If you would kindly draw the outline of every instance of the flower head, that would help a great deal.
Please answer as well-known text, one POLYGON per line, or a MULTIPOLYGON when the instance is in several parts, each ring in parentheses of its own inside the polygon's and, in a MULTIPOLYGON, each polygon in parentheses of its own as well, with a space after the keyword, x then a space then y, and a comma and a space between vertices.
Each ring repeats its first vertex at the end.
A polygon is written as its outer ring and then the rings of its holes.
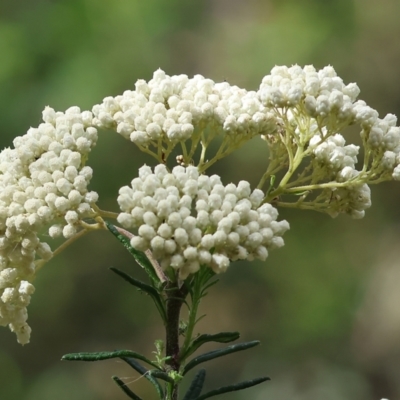
MULTIPOLYGON (((261 104, 256 92, 249 92, 236 86, 231 86, 228 82, 217 83, 200 75, 196 75, 191 79, 184 75, 170 77, 161 70, 157 70, 149 82, 142 80, 137 81, 135 90, 129 90, 118 96, 105 98, 102 104, 93 106, 94 122, 97 126, 116 129, 119 134, 154 155, 160 162, 166 160, 176 145, 191 140, 191 147, 182 155, 185 165, 190 164, 195 153, 197 146, 201 144, 203 151, 200 164, 206 163, 204 152, 215 137, 222 137, 225 156, 253 137, 262 134, 269 134, 276 130, 276 120, 266 107, 261 104)), ((209 162, 203 169, 208 168, 209 162)))
MULTIPOLYGON (((330 65, 318 71, 312 66, 301 67, 296 65, 291 67, 279 66, 272 69, 271 74, 263 78, 258 94, 263 105, 273 111, 281 126, 279 134, 263 135, 269 146, 272 154, 271 161, 272 166, 284 165, 288 170, 278 188, 270 191, 270 198, 287 194, 297 194, 296 202, 291 204, 303 208, 324 211, 333 216, 343 212, 348 213, 355 218, 360 218, 371 204, 369 184, 391 179, 400 180, 400 128, 396 126, 397 119, 391 113, 380 119, 377 111, 370 107, 363 100, 357 100, 360 90, 355 83, 345 84, 330 65), (343 132, 350 125, 359 125, 364 155, 363 165, 359 168, 357 157, 361 146, 347 144, 343 132), (312 198, 312 191, 320 192, 312 198)), ((284 206, 290 204, 283 202, 279 203, 284 206)))
POLYGON ((150 249, 164 268, 171 267, 179 271, 180 278, 185 279, 189 274, 197 272, 201 265, 209 266, 217 273, 224 272, 232 260, 257 259, 266 260, 269 249, 283 246, 282 234, 290 227, 287 221, 277 221, 278 212, 271 204, 263 203, 264 193, 258 189, 251 191, 249 182, 241 181, 238 185, 230 184, 224 186, 218 175, 208 176, 199 174, 198 169, 192 166, 185 168, 180 166, 175 167, 170 174, 164 165, 158 165, 153 170, 145 165, 139 171, 139 177, 133 180, 130 187, 126 186, 120 189, 118 200, 122 212, 117 219, 127 229, 137 228, 137 235, 132 238, 131 245, 138 250, 144 251, 150 249))
POLYGON ((26 135, 14 139, 14 149, 4 149, 0 154, 0 324, 4 326, 9 325, 11 330, 16 333, 18 341, 23 344, 28 343, 31 330, 27 323, 27 307, 34 289, 32 284, 36 271, 35 259, 38 257, 44 260, 51 258, 52 252, 48 244, 39 240, 38 233, 49 227, 48 231, 51 237, 63 235, 67 238, 76 233, 77 227, 75 223, 91 214, 91 204, 97 200, 97 194, 86 190, 92 176, 92 168, 84 166, 86 157, 97 140, 97 130, 91 126, 92 116, 91 112, 81 112, 78 107, 73 107, 62 113, 47 107, 43 112, 43 123, 37 128, 30 128, 26 135))

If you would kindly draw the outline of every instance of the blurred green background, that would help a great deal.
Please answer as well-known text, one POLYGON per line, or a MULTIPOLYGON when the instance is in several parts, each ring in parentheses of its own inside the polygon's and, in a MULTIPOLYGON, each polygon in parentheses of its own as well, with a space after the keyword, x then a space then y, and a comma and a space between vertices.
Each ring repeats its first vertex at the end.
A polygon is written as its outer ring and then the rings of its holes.
MULTIPOLYGON (((396 0, 200 0, 0 0, 0 147, 11 146, 13 138, 40 124, 42 110, 47 104, 61 111, 73 105, 88 109, 108 95, 116 95, 133 86, 137 79, 149 79, 159 66, 169 74, 201 74, 216 81, 225 80, 248 89, 257 89, 262 78, 276 64, 314 64, 318 69, 331 63, 345 82, 358 82, 362 98, 383 115, 390 112, 400 115, 400 2, 396 0)), ((243 340, 261 339, 260 348, 215 361, 208 366, 207 389, 262 375, 269 375, 272 381, 244 392, 222 396, 221 399, 290 400, 375 400, 383 398, 400 399, 400 184, 388 183, 373 188, 373 206, 362 220, 352 220, 345 215, 335 219, 317 213, 282 210, 281 217, 290 221, 291 229, 285 236, 286 247, 271 253, 266 263, 233 264, 203 303, 202 310, 207 316, 200 325, 202 332, 241 330, 243 340)), ((33 329, 31 343, 24 347, 17 344, 14 335, 4 328, 0 330, 0 399, 5 400, 121 400, 126 398, 109 378, 115 374, 126 378, 130 388, 147 400, 155 398, 147 382, 119 361, 108 361, 87 364, 61 362, 59 357, 68 352, 129 348, 151 355, 154 340, 162 336, 162 330, 151 302, 108 271, 109 265, 142 273, 109 234, 102 232, 88 235, 46 266, 35 282, 36 291, 29 309, 29 322, 33 329)), ((155 163, 118 135, 103 131, 89 162, 95 172, 91 187, 100 193, 100 208, 117 211, 116 196, 118 188, 130 182, 142 163, 155 163)), ((267 162, 267 154, 258 141, 253 141, 215 167, 226 183, 244 179, 256 184, 267 162)))

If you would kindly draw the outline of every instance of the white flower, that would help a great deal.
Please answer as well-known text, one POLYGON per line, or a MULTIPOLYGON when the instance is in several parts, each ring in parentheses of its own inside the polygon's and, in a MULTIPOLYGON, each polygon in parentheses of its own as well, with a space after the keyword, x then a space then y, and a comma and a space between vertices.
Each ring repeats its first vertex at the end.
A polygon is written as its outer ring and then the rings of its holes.
MULTIPOLYGON (((332 138, 343 137, 339 132, 350 125, 357 124, 362 128, 360 134, 365 145, 364 151, 368 155, 365 159, 370 174, 375 176, 382 175, 387 178, 399 179, 400 147, 400 127, 396 126, 397 118, 392 114, 388 114, 382 119, 378 117, 378 112, 361 100, 357 100, 360 91, 355 83, 345 85, 333 68, 329 66, 318 71, 312 66, 300 67, 296 65, 290 68, 283 66, 273 68, 270 75, 264 77, 257 93, 264 106, 273 108, 277 118, 282 118, 283 124, 293 137, 294 143, 308 143, 317 161, 312 164, 315 170, 312 174, 314 182, 334 180, 335 173, 348 165, 354 169, 357 161, 358 147, 353 145, 344 146, 344 140, 341 144, 332 138)), ((263 135, 278 156, 286 151, 286 147, 273 135, 263 135)), ((291 151, 296 154, 296 147, 291 151)))
POLYGON ((324 167, 332 171, 337 171, 342 169, 347 166, 353 168, 354 168, 357 161, 357 155, 359 150, 359 146, 351 145, 345 146, 345 141, 342 135, 336 133, 336 135, 329 137, 323 142, 315 147, 313 151, 316 163, 315 168, 324 167))
MULTIPOLYGON (((190 80, 186 75, 172 76, 166 75, 164 71, 159 70, 154 73, 153 78, 148 83, 142 80, 137 81, 135 90, 127 90, 121 95, 114 98, 106 97, 101 104, 93 107, 94 125, 100 127, 114 128, 122 136, 140 146, 158 148, 162 142, 170 149, 178 143, 197 137, 202 141, 201 134, 210 134, 211 138, 220 135, 227 135, 232 147, 231 151, 239 145, 257 135, 271 133, 276 130, 276 120, 270 111, 262 105, 256 93, 247 91, 236 86, 231 86, 227 82, 217 83, 198 74, 190 80)), ((291 96, 298 96, 297 92, 291 96)))
POLYGON ((81 113, 79 107, 72 107, 64 113, 56 112, 47 106, 43 112, 43 123, 37 128, 30 128, 25 135, 14 139, 14 149, 4 149, 0 154, 0 257, 2 261, 0 265, 0 324, 9 327, 17 336, 17 340, 22 344, 28 344, 31 330, 27 323, 27 310, 34 288, 31 283, 35 275, 35 262, 36 255, 46 261, 53 256, 49 244, 39 241, 37 233, 47 227, 50 237, 57 237, 62 234, 66 239, 76 233, 75 222, 90 215, 91 209, 89 203, 97 202, 97 194, 86 190, 92 176, 91 168, 83 166, 83 161, 97 141, 97 131, 92 126, 92 115, 89 111, 81 113))
POLYGON ((369 186, 366 184, 358 184, 351 186, 337 189, 331 193, 330 198, 329 214, 333 217, 337 216, 340 213, 346 213, 351 215, 355 219, 364 218, 365 210, 371 206, 371 192, 369 186))
POLYGON ((277 222, 278 212, 269 204, 262 204, 263 194, 260 190, 251 191, 249 183, 241 180, 238 185, 230 184, 226 186, 222 185, 220 177, 200 175, 196 167, 175 167, 170 174, 164 165, 159 165, 154 168, 154 172, 146 165, 139 170, 139 178, 134 179, 130 187, 120 188, 118 200, 121 211, 117 221, 127 229, 137 229, 137 236, 132 237, 131 246, 142 251, 150 249, 159 260, 164 268, 171 267, 179 271, 180 278, 185 279, 188 275, 196 272, 201 264, 212 268, 216 273, 225 272, 231 260, 259 258, 264 261, 268 255, 268 249, 283 246, 282 234, 290 227, 286 221, 277 222), (150 203, 152 211, 142 212, 149 207, 150 203), (151 190, 146 186, 151 181, 151 190), (153 194, 145 197, 146 191, 153 194), (170 193, 165 200, 165 193, 170 193))

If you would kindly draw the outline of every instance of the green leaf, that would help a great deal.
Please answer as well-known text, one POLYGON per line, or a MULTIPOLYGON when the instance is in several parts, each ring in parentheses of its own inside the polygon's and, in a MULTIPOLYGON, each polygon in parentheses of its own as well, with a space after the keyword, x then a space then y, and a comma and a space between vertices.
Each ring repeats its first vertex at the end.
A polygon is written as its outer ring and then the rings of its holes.
POLYGON ((184 367, 183 374, 184 375, 190 370, 199 364, 207 361, 227 355, 236 352, 245 350, 253 347, 259 344, 259 341, 252 341, 250 342, 246 342, 233 345, 229 346, 225 348, 205 353, 193 359, 184 367))
POLYGON ((270 184, 268 189, 267 190, 265 198, 266 197, 270 194, 270 193, 273 189, 274 191, 274 186, 276 178, 276 176, 275 175, 271 175, 270 178, 270 184))
POLYGON ((88 352, 72 353, 64 355, 60 360, 75 361, 97 361, 115 358, 129 357, 141 360, 158 369, 159 369, 158 365, 148 359, 144 356, 138 353, 132 351, 126 350, 118 350, 120 351, 106 352, 88 352))
POLYGON ((120 387, 123 392, 128 395, 129 398, 136 400, 142 400, 142 398, 137 395, 129 389, 123 381, 116 376, 112 376, 112 378, 116 384, 120 387))
POLYGON ((203 297, 208 293, 205 291, 219 282, 219 279, 215 279, 217 280, 212 281, 202 288, 201 294, 202 292, 202 297, 203 297))
POLYGON ((180 356, 180 361, 184 361, 186 358, 192 354, 200 347, 204 344, 209 342, 228 343, 237 340, 240 336, 239 332, 221 332, 217 334, 204 334, 199 336, 195 339, 184 353, 180 356))
POLYGON ((173 378, 172 378, 166 373, 157 369, 158 370, 150 370, 148 373, 152 376, 156 378, 161 379, 169 383, 174 384, 175 382, 173 378))
POLYGON ((190 386, 183 399, 181 400, 197 400, 199 395, 200 395, 204 384, 206 374, 206 370, 204 369, 200 369, 194 378, 190 386))
POLYGON ((144 253, 133 248, 130 244, 130 239, 118 232, 115 226, 108 222, 104 222, 110 231, 123 245, 131 254, 139 265, 144 268, 151 280, 155 283, 157 287, 160 285, 160 280, 153 266, 147 257, 144 253))
POLYGON ((237 384, 223 387, 210 391, 201 396, 196 398, 196 400, 204 400, 211 397, 222 394, 230 392, 242 390, 259 384, 271 379, 268 377, 263 377, 261 378, 257 378, 253 380, 249 381, 245 381, 237 384))
POLYGON ((114 267, 109 267, 113 272, 120 276, 129 283, 138 288, 150 296, 154 302, 165 324, 167 319, 165 306, 162 298, 156 289, 153 287, 132 277, 124 272, 114 267))
POLYGON ((155 379, 154 379, 153 375, 149 374, 149 370, 144 367, 138 362, 135 359, 126 357, 122 357, 120 358, 124 361, 139 373, 151 383, 154 387, 160 399, 164 399, 164 394, 161 386, 159 382, 155 379))
POLYGON ((124 272, 114 267, 110 267, 110 271, 111 270, 120 276, 125 280, 131 284, 135 286, 146 293, 152 297, 157 296, 159 296, 157 290, 153 287, 132 277, 124 272))

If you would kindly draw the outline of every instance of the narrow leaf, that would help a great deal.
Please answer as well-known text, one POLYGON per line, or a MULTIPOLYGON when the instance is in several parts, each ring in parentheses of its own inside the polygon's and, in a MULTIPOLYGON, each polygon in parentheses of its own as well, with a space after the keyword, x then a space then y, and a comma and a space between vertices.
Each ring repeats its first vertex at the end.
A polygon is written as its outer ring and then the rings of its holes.
POLYGON ((183 399, 181 400, 197 400, 199 395, 200 395, 204 384, 206 374, 206 370, 204 369, 200 369, 194 378, 190 386, 183 399))
POLYGON ((115 226, 110 223, 105 222, 107 227, 110 231, 123 245, 131 254, 139 265, 144 268, 149 277, 154 281, 156 285, 160 285, 160 280, 152 264, 144 253, 133 248, 130 244, 130 239, 120 233, 115 226))
POLYGON ((205 291, 219 282, 219 279, 217 279, 213 281, 208 284, 202 288, 202 294, 203 296, 207 293, 205 291))
POLYGON ((158 369, 156 370, 150 370, 148 373, 152 376, 156 378, 161 379, 169 383, 170 383, 174 384, 175 382, 168 374, 158 369))
POLYGON ((211 397, 222 394, 230 392, 242 390, 259 384, 271 379, 268 377, 263 377, 261 378, 257 378, 253 380, 249 381, 245 381, 237 384, 223 387, 210 391, 201 396, 196 398, 196 400, 204 400, 211 397))
POLYGON ((221 332, 217 334, 205 334, 201 335, 194 340, 193 341, 186 351, 186 352, 181 355, 180 360, 182 361, 192 354, 200 347, 204 344, 209 342, 228 343, 237 340, 240 336, 239 332, 221 332))
POLYGON ((205 353, 193 359, 186 365, 184 369, 183 374, 184 375, 190 370, 196 366, 201 363, 233 353, 251 348, 259 344, 259 341, 253 341, 249 342, 245 342, 229 346, 225 348, 205 353))
POLYGON ((110 267, 110 271, 111 270, 120 276, 128 282, 137 287, 149 295, 152 296, 158 295, 158 294, 157 290, 153 287, 132 277, 124 272, 114 267, 110 267))
POLYGON ((154 302, 165 324, 166 321, 166 312, 164 304, 160 295, 155 288, 149 285, 134 278, 122 271, 113 267, 109 267, 112 271, 134 286, 135 286, 150 296, 154 302))
POLYGON ((128 395, 129 398, 136 400, 142 400, 142 398, 137 395, 129 389, 123 381, 116 376, 112 376, 112 378, 116 384, 120 387, 123 392, 128 395))
POLYGON ((135 359, 126 357, 122 357, 120 358, 124 361, 139 373, 151 383, 154 387, 160 399, 164 399, 164 394, 162 388, 160 384, 153 376, 154 375, 149 374, 149 370, 144 367, 138 362, 135 359))
POLYGON ((148 359, 144 356, 138 353, 132 351, 126 350, 118 350, 120 351, 108 352, 88 352, 72 353, 64 355, 60 360, 75 361, 96 361, 109 359, 116 358, 129 357, 141 360, 158 369, 159 369, 158 365, 148 359))

